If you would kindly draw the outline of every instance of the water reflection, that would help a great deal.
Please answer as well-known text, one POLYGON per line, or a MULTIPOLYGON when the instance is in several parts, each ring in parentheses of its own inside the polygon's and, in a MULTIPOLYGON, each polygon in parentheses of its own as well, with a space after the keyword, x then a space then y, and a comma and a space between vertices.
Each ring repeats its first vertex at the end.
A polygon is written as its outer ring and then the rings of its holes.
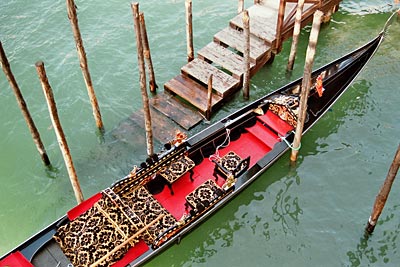
POLYGON ((275 222, 281 222, 283 232, 286 233, 293 228, 292 224, 297 225, 299 224, 299 217, 303 212, 299 205, 298 197, 291 196, 290 192, 290 188, 297 180, 297 184, 299 184, 298 176, 289 178, 283 181, 284 188, 280 189, 276 197, 275 202, 272 208, 273 212, 273 218, 275 222))
POLYGON ((349 266, 353 267, 364 266, 369 266, 371 263, 377 266, 388 265, 392 265, 396 254, 398 254, 397 248, 399 244, 400 224, 399 219, 395 226, 395 222, 400 209, 400 205, 396 205, 388 210, 389 214, 386 218, 379 220, 378 224, 373 235, 369 236, 364 235, 360 240, 355 249, 351 250, 346 253, 349 261, 349 266), (382 232, 378 231, 380 227, 387 229, 382 232))

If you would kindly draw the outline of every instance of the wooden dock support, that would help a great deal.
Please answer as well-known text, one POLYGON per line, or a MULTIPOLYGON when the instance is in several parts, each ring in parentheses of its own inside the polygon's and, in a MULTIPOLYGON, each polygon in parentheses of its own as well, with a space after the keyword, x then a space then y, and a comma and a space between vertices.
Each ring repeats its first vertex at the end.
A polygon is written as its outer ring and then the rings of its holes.
POLYGON ((287 67, 287 71, 292 71, 293 69, 297 51, 298 43, 301 27, 302 15, 304 4, 304 0, 299 0, 298 3, 296 11, 294 28, 293 31, 293 36, 290 53, 287 67))
POLYGON ((312 70, 318 38, 320 26, 322 20, 323 12, 317 10, 314 14, 312 27, 309 39, 309 42, 306 54, 306 60, 304 68, 304 71, 300 96, 300 104, 298 118, 294 140, 291 154, 290 159, 292 162, 296 162, 300 146, 303 129, 307 111, 307 103, 311 81, 311 76, 312 70))
POLYGON ((143 12, 140 12, 139 15, 140 23, 141 37, 143 45, 143 51, 146 64, 148 68, 149 78, 149 87, 151 92, 155 93, 158 87, 156 83, 153 65, 150 50, 147 32, 146 27, 145 20, 143 12))
POLYGON ((389 170, 386 178, 376 198, 371 215, 369 218, 365 231, 370 234, 374 231, 376 224, 388 198, 392 185, 399 169, 400 163, 400 143, 399 145, 394 158, 389 170))
POLYGON ((48 81, 43 62, 40 61, 35 64, 37 71, 39 77, 49 110, 50 116, 57 138, 67 169, 74 192, 78 204, 84 201, 83 196, 73 163, 69 148, 59 119, 57 109, 52 90, 48 81))
POLYGON ((243 14, 244 38, 245 43, 244 46, 244 60, 245 70, 243 80, 243 98, 246 100, 250 99, 249 98, 250 84, 250 20, 248 10, 243 10, 243 14))
POLYGON ((136 36, 137 52, 139 68, 140 81, 140 85, 144 110, 145 124, 147 151, 148 156, 154 155, 152 127, 151 122, 151 118, 149 102, 146 86, 146 82, 145 67, 143 49, 143 42, 141 39, 141 34, 139 14, 139 4, 140 3, 136 2, 131 4, 132 11, 134 20, 134 27, 136 36))
POLYGON ((280 0, 280 4, 279 7, 277 24, 276 29, 276 40, 275 44, 272 49, 272 53, 277 54, 281 51, 282 47, 282 31, 283 27, 284 19, 286 4, 286 0, 280 0))
POLYGON ((27 124, 37 149, 45 166, 50 166, 50 161, 47 154, 39 133, 31 116, 25 101, 10 67, 9 63, 3 48, 1 41, 0 42, 0 61, 1 65, 6 77, 7 78, 16 98, 24 118, 27 124))
POLYGON ((90 100, 92 107, 93 113, 96 123, 98 129, 102 132, 104 131, 104 128, 100 111, 97 99, 94 90, 88 66, 86 55, 81 36, 78 24, 78 20, 74 0, 66 0, 67 10, 72 29, 80 62, 80 65, 84 78, 90 100))
POLYGON ((186 29, 187 49, 187 58, 188 62, 191 62, 194 58, 194 53, 193 38, 193 34, 192 15, 192 0, 187 0, 185 1, 186 17, 186 29))
POLYGON ((213 79, 213 75, 212 73, 209 77, 208 81, 208 85, 207 102, 207 110, 205 116, 207 120, 210 120, 211 116, 212 104, 212 97, 213 79))

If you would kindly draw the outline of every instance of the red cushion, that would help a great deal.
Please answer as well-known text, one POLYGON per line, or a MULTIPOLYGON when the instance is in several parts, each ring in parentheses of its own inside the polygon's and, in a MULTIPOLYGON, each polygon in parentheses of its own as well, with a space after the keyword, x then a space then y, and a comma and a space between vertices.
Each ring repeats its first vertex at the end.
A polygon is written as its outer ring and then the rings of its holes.
POLYGON ((124 257, 119 261, 110 266, 112 267, 124 267, 133 261, 149 249, 149 248, 146 243, 142 240, 140 240, 135 246, 130 248, 124 257))
POLYGON ((12 253, 2 260, 0 262, 0 267, 34 267, 24 256, 23 254, 18 251, 14 253, 12 253))
POLYGON ((93 196, 76 206, 69 211, 67 213, 68 219, 72 221, 73 220, 82 214, 93 206, 97 201, 101 199, 102 195, 101 191, 93 196))
POLYGON ((285 121, 280 118, 280 117, 269 110, 263 115, 258 117, 258 118, 269 126, 277 132, 282 136, 285 136, 289 130, 290 132, 294 128, 285 121))

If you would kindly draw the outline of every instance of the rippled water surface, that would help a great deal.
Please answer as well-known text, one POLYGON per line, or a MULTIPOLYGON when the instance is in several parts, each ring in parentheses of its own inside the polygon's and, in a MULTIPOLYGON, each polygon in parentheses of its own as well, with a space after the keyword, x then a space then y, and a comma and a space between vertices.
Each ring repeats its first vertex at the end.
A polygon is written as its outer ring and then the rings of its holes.
MULTIPOLYGON (((304 138, 297 167, 290 167, 287 154, 239 196, 189 235, 147 265, 149 266, 400 266, 400 228, 399 181, 395 181, 392 192, 373 235, 368 239, 363 238, 363 230, 370 214, 375 197, 386 175, 399 141, 400 131, 399 111, 400 95, 400 24, 397 20, 392 26, 386 39, 375 56, 347 92, 326 115, 304 138)), ((6 52, 15 76, 42 137, 54 167, 50 171, 43 167, 11 89, 3 73, 0 73, 0 253, 5 253, 48 224, 61 216, 76 203, 51 123, 34 64, 38 60, 43 60, 55 97, 60 117, 70 148, 85 198, 106 187, 129 171, 132 165, 142 161, 145 153, 143 131, 121 128, 120 124, 141 107, 138 77, 137 59, 130 1, 117 0, 103 1, 77 1, 79 21, 95 89, 99 102, 106 130, 104 143, 99 140, 79 65, 64 1, 1 0, 0 5, 0 39, 6 52)), ((389 16, 398 7, 390 0, 345 1, 330 22, 322 27, 314 66, 318 67, 358 47, 378 34, 389 16)), ((145 15, 157 80, 160 87, 168 80, 178 74, 186 59, 184 0, 146 1, 139 3, 145 15)), ((195 51, 207 44, 215 33, 226 26, 237 10, 237 2, 225 0, 193 1, 195 51)), ((255 99, 301 75, 309 30, 308 26, 302 33, 293 77, 286 77, 285 70, 290 44, 286 42, 282 53, 277 56, 273 65, 264 67, 251 81, 251 100, 255 99)), ((239 94, 213 117, 213 121, 246 104, 239 94)), ((191 132, 195 133, 207 125, 203 123, 191 132)), ((253 2, 246 1, 246 7, 253 2)))

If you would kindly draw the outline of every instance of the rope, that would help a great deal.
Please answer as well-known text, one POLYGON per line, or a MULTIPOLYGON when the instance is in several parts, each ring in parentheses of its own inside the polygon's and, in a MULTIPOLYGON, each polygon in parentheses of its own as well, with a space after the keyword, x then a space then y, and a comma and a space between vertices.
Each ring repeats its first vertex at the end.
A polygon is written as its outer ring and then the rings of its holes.
POLYGON ((228 146, 229 146, 230 142, 230 129, 226 128, 226 134, 227 134, 225 139, 222 143, 221 145, 217 146, 215 154, 214 154, 209 157, 209 161, 216 160, 217 162, 220 158, 219 153, 219 149, 224 148, 228 146), (225 146, 224 144, 227 142, 227 143, 225 146))
POLYGON ((301 142, 300 142, 298 147, 296 148, 293 147, 293 143, 291 144, 288 142, 284 136, 280 136, 279 134, 279 136, 287 145, 287 146, 293 150, 297 151, 301 149, 301 142))

